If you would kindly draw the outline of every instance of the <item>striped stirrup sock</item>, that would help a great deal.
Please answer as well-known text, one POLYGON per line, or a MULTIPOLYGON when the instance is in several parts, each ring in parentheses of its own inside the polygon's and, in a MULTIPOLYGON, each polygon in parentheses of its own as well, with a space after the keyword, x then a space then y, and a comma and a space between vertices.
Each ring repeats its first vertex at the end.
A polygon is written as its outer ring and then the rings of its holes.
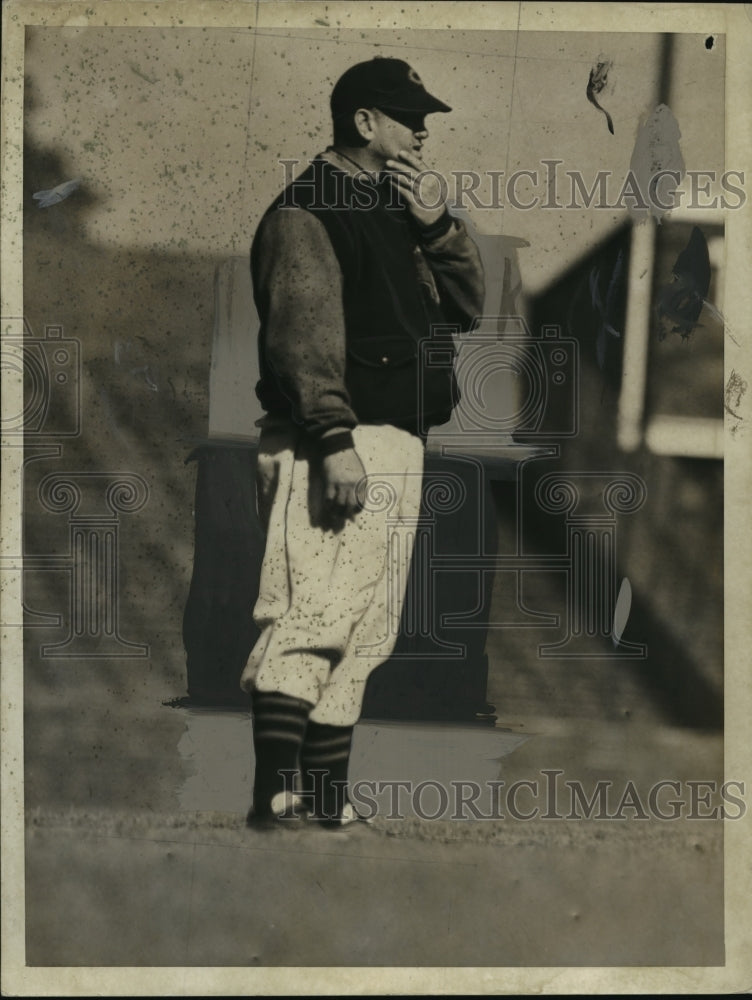
POLYGON ((347 788, 348 768, 354 726, 334 726, 309 721, 300 757, 303 796, 310 811, 318 818, 335 820, 339 818, 347 801, 347 788))
POLYGON ((311 706, 308 702, 277 692, 254 692, 252 698, 253 726, 253 742, 256 761, 253 794, 253 814, 258 817, 272 816, 271 802, 274 796, 283 791, 292 791, 294 779, 292 772, 297 772, 299 755, 311 706))

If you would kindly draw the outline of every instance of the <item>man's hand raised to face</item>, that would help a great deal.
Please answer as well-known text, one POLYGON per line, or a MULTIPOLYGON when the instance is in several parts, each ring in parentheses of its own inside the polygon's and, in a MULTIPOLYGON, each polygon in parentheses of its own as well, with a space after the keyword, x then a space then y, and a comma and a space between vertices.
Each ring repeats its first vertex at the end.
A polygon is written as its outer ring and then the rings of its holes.
POLYGON ((404 150, 399 150, 398 159, 390 159, 386 161, 386 166, 389 171, 406 207, 418 222, 425 226, 431 225, 439 220, 446 210, 445 199, 447 189, 446 182, 429 169, 417 154, 404 150))

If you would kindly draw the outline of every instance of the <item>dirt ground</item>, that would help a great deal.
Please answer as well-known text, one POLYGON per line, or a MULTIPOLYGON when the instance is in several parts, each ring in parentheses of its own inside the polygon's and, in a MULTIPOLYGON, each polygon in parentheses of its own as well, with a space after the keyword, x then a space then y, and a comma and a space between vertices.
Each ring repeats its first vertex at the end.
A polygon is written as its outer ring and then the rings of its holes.
POLYGON ((249 800, 251 718, 241 710, 203 714, 163 704, 176 692, 157 679, 130 685, 134 669, 69 664, 64 671, 41 662, 28 672, 26 731, 27 853, 26 857, 27 961, 30 966, 398 966, 719 966, 724 960, 722 823, 688 818, 658 820, 647 805, 649 789, 662 778, 676 781, 686 801, 688 780, 722 780, 722 743, 720 735, 645 723, 543 718, 500 719, 495 727, 358 726, 353 763, 359 777, 399 778, 384 761, 403 758, 402 774, 424 779, 433 773, 447 788, 453 779, 539 782, 536 801, 528 785, 515 800, 520 817, 539 807, 536 819, 515 818, 503 807, 503 818, 421 818, 407 809, 400 820, 381 807, 372 824, 334 833, 311 827, 258 832, 244 827, 249 800), (590 795, 599 779, 612 782, 608 812, 613 813, 631 780, 649 816, 637 818, 638 809, 623 808, 621 819, 545 818, 546 811, 568 815, 572 802, 563 793, 553 809, 546 798, 544 769, 559 771, 558 782, 580 782, 590 795))

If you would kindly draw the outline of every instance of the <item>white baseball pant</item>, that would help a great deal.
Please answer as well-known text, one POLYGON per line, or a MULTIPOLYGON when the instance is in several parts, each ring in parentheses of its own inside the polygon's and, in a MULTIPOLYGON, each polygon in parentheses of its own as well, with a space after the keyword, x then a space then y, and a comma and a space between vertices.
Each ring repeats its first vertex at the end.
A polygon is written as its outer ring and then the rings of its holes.
POLYGON ((334 528, 325 526, 329 511, 314 444, 295 424, 265 418, 259 443, 257 489, 259 518, 267 536, 254 619, 262 632, 240 680, 244 690, 275 691, 312 703, 311 721, 338 726, 353 725, 359 718, 368 675, 390 656, 397 638, 420 505, 423 467, 423 444, 417 436, 389 425, 358 425, 353 432, 355 447, 366 471, 365 507, 352 520, 342 519, 334 528))

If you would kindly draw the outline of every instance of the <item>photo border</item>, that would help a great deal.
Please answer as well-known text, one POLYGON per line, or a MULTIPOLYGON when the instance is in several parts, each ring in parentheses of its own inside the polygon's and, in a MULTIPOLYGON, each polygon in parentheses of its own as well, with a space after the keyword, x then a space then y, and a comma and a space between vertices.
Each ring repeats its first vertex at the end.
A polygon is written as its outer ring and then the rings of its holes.
MULTIPOLYGON (((747 992, 752 985, 752 959, 746 938, 752 922, 752 877, 748 863, 752 814, 724 826, 726 961, 723 967, 421 968, 31 968, 24 966, 23 659, 22 629, 5 627, 2 631, 2 908, 2 991, 7 995, 69 996, 84 995, 318 995, 427 994, 747 992)), ((665 4, 361 3, 261 2, 170 0, 147 2, 130 0, 55 2, 8 1, 3 5, 2 186, 2 316, 23 316, 22 215, 24 47, 26 25, 168 27, 302 28, 336 11, 339 26, 400 29, 451 25, 455 30, 715 32, 726 35, 726 164, 752 178, 752 59, 752 4, 665 4)), ((748 738, 752 693, 748 673, 752 588, 749 581, 752 558, 750 396, 741 405, 746 418, 735 435, 725 434, 725 775, 749 778, 752 753, 748 738)), ((725 259, 727 296, 724 312, 729 329, 746 333, 746 342, 725 341, 725 379, 733 369, 752 378, 748 325, 752 312, 752 283, 749 279, 752 244, 749 200, 745 208, 727 214, 725 259)), ((20 551, 21 497, 6 485, 2 493, 2 550, 20 551)), ((3 622, 16 620, 21 607, 21 572, 5 573, 0 597, 3 622)), ((23 379, 3 372, 3 412, 22 412, 23 379)), ((2 483, 17 483, 24 450, 2 444, 2 483)))

